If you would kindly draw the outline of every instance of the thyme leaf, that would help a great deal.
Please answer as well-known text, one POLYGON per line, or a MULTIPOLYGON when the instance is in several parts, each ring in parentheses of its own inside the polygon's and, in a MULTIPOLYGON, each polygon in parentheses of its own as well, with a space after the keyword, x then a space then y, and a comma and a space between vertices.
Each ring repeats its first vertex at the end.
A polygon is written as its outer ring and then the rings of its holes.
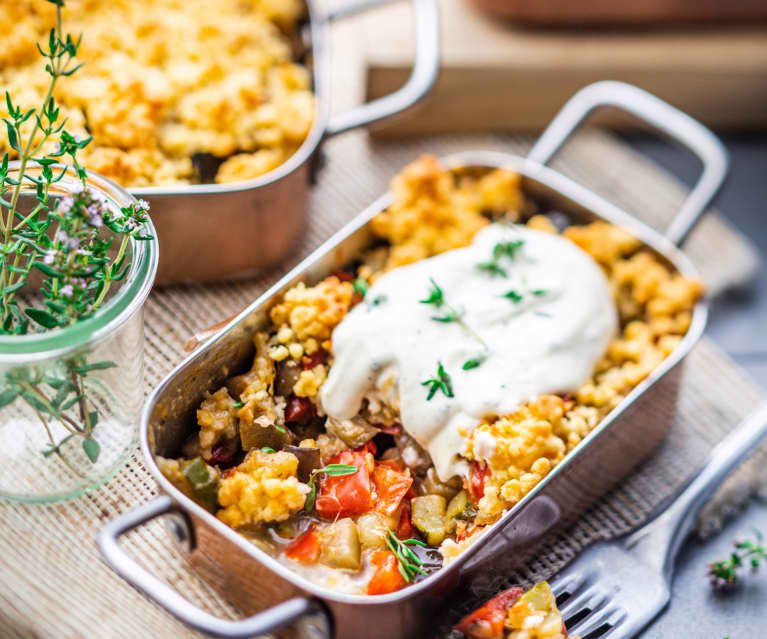
POLYGON ((508 279, 508 273, 494 260, 489 261, 477 263, 475 267, 486 272, 492 275, 498 275, 508 279))
POLYGON ((310 475, 307 485, 310 487, 310 491, 307 495, 304 508, 307 512, 311 512, 314 508, 316 499, 317 489, 316 480, 318 476, 323 474, 330 477, 345 476, 355 474, 359 470, 357 466, 345 464, 328 464, 327 466, 313 470, 310 475))
POLYGON ((449 375, 445 370, 441 362, 438 362, 438 369, 436 377, 434 377, 422 382, 422 386, 429 386, 429 390, 427 396, 427 401, 431 400, 439 389, 446 397, 450 398, 454 397, 451 380, 449 375))
POLYGON ((400 540, 390 529, 387 533, 386 542, 387 547, 394 553, 398 561, 398 567, 400 572, 407 582, 413 581, 418 573, 425 575, 426 571, 422 567, 423 563, 420 559, 409 546, 416 545, 426 547, 425 543, 419 540, 415 539, 400 540))
POLYGON ((762 561, 767 562, 767 548, 763 544, 763 535, 759 530, 754 529, 755 542, 747 539, 733 541, 734 550, 728 559, 711 562, 708 566, 707 574, 714 590, 727 590, 734 586, 738 579, 737 570, 745 564, 751 565, 752 570, 757 570, 762 561))
POLYGON ((355 291, 364 299, 367 292, 369 288, 369 283, 363 278, 359 277, 354 280, 352 284, 355 291))

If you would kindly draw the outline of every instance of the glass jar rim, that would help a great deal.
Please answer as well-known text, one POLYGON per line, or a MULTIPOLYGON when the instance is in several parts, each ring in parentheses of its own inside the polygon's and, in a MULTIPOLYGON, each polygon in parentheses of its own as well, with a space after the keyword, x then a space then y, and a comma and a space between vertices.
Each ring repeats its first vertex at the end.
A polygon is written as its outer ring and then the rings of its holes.
MULTIPOLYGON (((0 335, 0 365, 15 365, 58 358, 104 339, 115 332, 141 308, 153 285, 158 265, 159 247, 154 227, 150 218, 145 225, 152 240, 129 240, 133 257, 130 267, 123 283, 105 303, 90 317, 72 325, 43 332, 24 335, 0 335)), ((124 188, 112 180, 96 173, 86 171, 86 186, 95 189, 121 209, 139 201, 124 188)), ((73 191, 74 185, 80 183, 79 179, 74 177, 71 167, 67 167, 67 175, 61 182, 57 182, 58 187, 72 185, 68 190, 73 191)), ((9 170, 20 169, 20 163, 16 161, 9 163, 9 170)), ((41 170, 38 164, 26 170, 41 170)))

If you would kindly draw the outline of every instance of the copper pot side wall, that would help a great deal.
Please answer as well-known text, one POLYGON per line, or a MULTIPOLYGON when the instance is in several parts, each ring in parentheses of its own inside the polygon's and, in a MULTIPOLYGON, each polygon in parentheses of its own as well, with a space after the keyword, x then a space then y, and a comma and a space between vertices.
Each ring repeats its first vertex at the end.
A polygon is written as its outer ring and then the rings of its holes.
POLYGON ((228 192, 223 197, 219 194, 198 193, 191 197, 181 197, 173 195, 157 195, 148 197, 152 210, 152 216, 161 246, 157 283, 213 281, 224 278, 242 278, 275 264, 295 249, 306 226, 306 210, 309 182, 309 160, 290 173, 275 181, 256 188, 228 192))

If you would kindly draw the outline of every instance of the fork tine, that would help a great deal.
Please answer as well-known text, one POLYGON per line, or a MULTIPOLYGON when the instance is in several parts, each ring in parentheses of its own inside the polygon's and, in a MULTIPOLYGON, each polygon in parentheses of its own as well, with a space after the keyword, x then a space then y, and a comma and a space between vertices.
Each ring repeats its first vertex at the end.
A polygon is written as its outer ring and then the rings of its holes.
POLYGON ((578 623, 573 626, 572 629, 568 628, 569 632, 577 634, 581 636, 586 636, 595 631, 604 625, 607 624, 614 628, 625 618, 626 614, 624 610, 614 607, 609 607, 605 609, 589 615, 578 623))
POLYGON ((560 575, 550 583, 553 593, 558 597, 565 592, 568 592, 571 596, 577 592, 577 591, 586 580, 586 576, 582 573, 575 573, 573 574, 560 575))
POLYGON ((613 636, 613 632, 625 621, 628 615, 626 611, 619 607, 606 621, 610 628, 607 632, 602 635, 600 639, 613 636))
POLYGON ((568 598, 560 608, 561 612, 567 617, 572 615, 584 609, 589 609, 592 613, 600 609, 609 600, 609 596, 595 587, 591 586, 579 595, 575 597, 568 598))

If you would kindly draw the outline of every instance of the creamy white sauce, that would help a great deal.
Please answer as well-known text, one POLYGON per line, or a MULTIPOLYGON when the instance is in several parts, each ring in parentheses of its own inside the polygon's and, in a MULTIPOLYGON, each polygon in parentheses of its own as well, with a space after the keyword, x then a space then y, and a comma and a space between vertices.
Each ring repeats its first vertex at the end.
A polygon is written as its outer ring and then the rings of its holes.
MULTIPOLYGON (((495 223, 476 234, 473 244, 390 271, 369 288, 364 301, 354 308, 332 333, 335 361, 321 391, 321 404, 328 415, 341 419, 356 416, 366 393, 378 390, 385 396, 397 396, 403 428, 429 452, 439 477, 444 481, 457 474, 466 474, 468 466, 459 456, 466 442, 460 431, 471 432, 484 416, 510 414, 519 404, 546 393, 573 391, 589 379, 597 359, 602 356, 617 328, 617 314, 606 277, 593 259, 563 236, 495 223), (449 309, 419 302, 429 297, 430 278, 442 289, 445 302, 460 313, 463 323, 434 321, 433 316, 444 316, 449 309), (512 257, 505 256, 496 261, 508 277, 478 269, 476 264, 491 261, 496 244, 522 240, 521 246, 512 257), (436 377, 440 362, 451 379, 453 398, 438 390, 429 401, 425 380, 436 377), (463 371, 464 363, 475 358, 483 360, 478 367, 463 371), (511 291, 522 298, 516 301, 504 296, 511 291)), ((482 453, 491 455, 494 442, 481 442, 482 453)))

